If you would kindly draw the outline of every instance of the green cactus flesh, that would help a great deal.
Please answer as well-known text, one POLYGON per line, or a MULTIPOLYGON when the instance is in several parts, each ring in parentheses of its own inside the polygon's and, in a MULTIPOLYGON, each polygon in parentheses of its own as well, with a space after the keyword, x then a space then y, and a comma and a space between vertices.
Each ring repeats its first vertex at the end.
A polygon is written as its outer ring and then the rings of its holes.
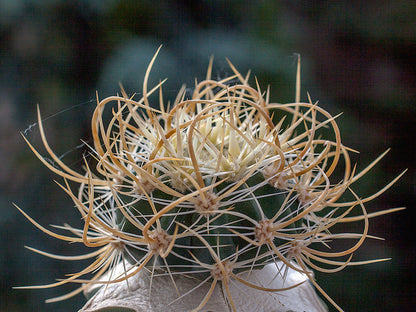
MULTIPOLYGON (((172 271, 201 271, 200 267, 195 264, 195 259, 205 264, 214 264, 215 260, 206 245, 207 242, 221 259, 232 259, 237 256, 239 261, 247 264, 240 268, 236 268, 236 272, 252 268, 261 268, 267 263, 274 259, 267 245, 253 246, 243 237, 256 241, 253 223, 235 214, 227 213, 230 211, 243 214, 249 218, 258 222, 272 218, 278 213, 280 221, 293 215, 294 211, 299 211, 295 201, 290 205, 285 204, 287 193, 276 189, 266 182, 261 173, 257 173, 246 181, 235 193, 241 194, 240 199, 232 204, 219 207, 215 213, 204 216, 192 209, 185 207, 177 207, 160 218, 160 225, 169 235, 173 235, 176 225, 178 225, 178 236, 172 249, 166 259, 166 264, 160 259, 156 259, 156 263, 162 267, 167 264, 172 271), (203 238, 204 242, 198 237, 194 235, 186 235, 179 237, 189 229, 193 229, 203 238)), ((133 216, 144 225, 153 213, 151 206, 147 199, 142 199, 129 208, 133 216)), ((148 251, 144 245, 142 248, 127 247, 126 251, 127 257, 134 265, 147 255, 148 251)), ((154 190, 151 196, 155 208, 159 211, 164 207, 163 200, 171 201, 175 199, 159 190, 154 190)), ((138 236, 143 236, 142 232, 128 221, 124 215, 119 214, 119 222, 123 227, 123 231, 138 236)), ((219 194, 234 184, 224 181, 213 189, 213 194, 219 194)), ((290 224, 285 230, 289 235, 297 232, 296 227, 300 228, 299 221, 290 224)), ((274 237, 273 242, 277 247, 289 243, 286 240, 274 237)), ((152 260, 150 265, 155 265, 152 260)))

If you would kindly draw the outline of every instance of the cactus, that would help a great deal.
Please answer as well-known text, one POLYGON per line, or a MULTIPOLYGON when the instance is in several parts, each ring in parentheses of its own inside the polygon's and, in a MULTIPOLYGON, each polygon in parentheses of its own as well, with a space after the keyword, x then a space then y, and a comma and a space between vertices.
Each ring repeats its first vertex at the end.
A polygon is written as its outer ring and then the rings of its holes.
MULTIPOLYGON (((163 81, 149 90, 147 84, 156 53, 145 75, 142 97, 138 100, 128 96, 122 88, 120 96, 112 96, 98 102, 92 120, 93 145, 90 153, 97 163, 93 169, 85 160, 85 173, 78 173, 64 164, 49 146, 42 125, 42 117, 38 114, 42 139, 48 153, 56 165, 52 165, 25 139, 35 154, 48 168, 66 180, 60 186, 73 200, 85 223, 83 229, 75 229, 67 225, 61 228, 71 234, 58 234, 43 227, 18 208, 34 224, 46 233, 63 240, 82 243, 97 250, 76 259, 96 258, 88 267, 62 281, 41 287, 51 287, 70 282, 83 284, 80 288, 69 294, 48 301, 65 299, 96 283, 109 284, 127 280, 145 268, 154 274, 165 274, 171 277, 174 288, 176 275, 192 276, 204 283, 211 283, 210 290, 195 311, 202 308, 219 282, 223 286, 231 307, 236 310, 228 286, 232 280, 263 291, 276 291, 252 283, 240 277, 240 273, 261 269, 266 265, 280 261, 288 268, 305 274, 322 295, 341 312, 339 307, 313 279, 312 270, 332 273, 351 265, 371 263, 385 259, 352 262, 352 256, 368 236, 369 218, 400 209, 396 208, 371 214, 366 211, 365 204, 387 190, 403 173, 375 194, 365 198, 358 197, 352 189, 352 184, 362 177, 383 157, 385 152, 358 174, 348 157, 353 150, 343 145, 336 118, 310 100, 304 103, 300 101, 300 75, 298 71, 295 103, 286 104, 270 103, 268 90, 262 91, 258 83, 253 87, 249 85, 249 75, 243 77, 229 61, 233 76, 217 81, 211 78, 212 60, 209 65, 206 79, 196 84, 192 94, 188 95, 184 86, 179 92, 172 107, 166 107, 161 93, 163 81), (346 222, 362 222, 362 233, 337 233, 334 225, 346 222), (352 239, 351 247, 341 251, 331 251, 327 247, 339 239, 352 239), (118 264, 130 263, 122 274, 106 274, 106 281, 101 278, 118 264), (78 193, 73 191, 68 181, 79 183, 78 193), (154 99, 159 94, 159 107, 154 106, 154 99), (334 175, 343 177, 337 181, 334 175)), ((53 257, 57 256, 33 249, 36 252, 53 257)))

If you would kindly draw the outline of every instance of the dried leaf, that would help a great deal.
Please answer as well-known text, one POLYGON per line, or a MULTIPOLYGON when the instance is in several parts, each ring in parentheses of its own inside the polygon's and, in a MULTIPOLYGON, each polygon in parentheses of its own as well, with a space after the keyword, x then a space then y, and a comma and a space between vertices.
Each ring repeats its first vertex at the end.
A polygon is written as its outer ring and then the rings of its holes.
MULTIPOLYGON (((134 276, 123 282, 102 286, 96 285, 90 288, 88 292, 94 292, 100 287, 98 291, 79 312, 164 312, 168 311, 187 312, 197 307, 208 292, 212 283, 208 282, 196 288, 200 284, 199 280, 183 276, 175 276, 174 280, 177 288, 182 297, 179 296, 171 279, 168 275, 160 276, 154 276, 151 282, 151 274, 143 270, 134 276), (149 293, 150 283, 152 283, 152 289, 149 293)), ((271 288, 275 289, 294 285, 304 282, 304 283, 290 290, 273 292, 254 289, 233 279, 229 286, 231 296, 238 312, 286 312, 290 311, 297 312, 323 312, 327 310, 305 275, 286 267, 281 263, 267 265, 261 270, 240 273, 238 276, 249 282, 265 288, 271 288), (287 269, 285 280, 281 277, 287 269)), ((200 311, 205 312, 231 312, 220 283, 218 283, 208 302, 200 311)))

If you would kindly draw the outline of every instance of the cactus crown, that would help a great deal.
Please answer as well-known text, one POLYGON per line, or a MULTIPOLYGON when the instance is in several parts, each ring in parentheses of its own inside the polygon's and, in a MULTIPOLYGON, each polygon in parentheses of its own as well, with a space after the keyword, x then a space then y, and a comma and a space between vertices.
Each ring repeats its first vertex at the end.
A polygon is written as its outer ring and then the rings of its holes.
MULTIPOLYGON (((351 264, 351 256, 362 244, 367 235, 370 216, 398 210, 392 209, 374 214, 367 214, 364 204, 389 188, 398 178, 372 196, 361 199, 351 189, 351 185, 369 171, 384 155, 384 153, 360 173, 356 173, 350 162, 349 154, 352 150, 343 145, 335 118, 315 103, 299 101, 299 86, 295 102, 287 104, 269 103, 269 90, 262 92, 258 83, 254 89, 248 84, 249 76, 243 77, 230 62, 233 76, 217 81, 211 79, 211 61, 206 79, 196 84, 191 97, 181 88, 171 109, 165 107, 162 97, 162 82, 148 91, 147 84, 150 71, 156 57, 156 52, 145 75, 142 98, 138 100, 131 98, 122 90, 122 96, 112 96, 98 102, 92 118, 92 131, 94 142, 91 154, 97 161, 93 171, 85 161, 86 170, 82 175, 64 164, 48 145, 39 113, 39 124, 44 145, 57 166, 52 166, 27 142, 33 151, 45 165, 65 179, 65 184, 61 186, 74 202, 85 223, 83 229, 78 230, 67 225, 62 228, 69 231, 68 235, 57 234, 41 226, 22 211, 29 220, 42 230, 63 240, 82 243, 98 250, 77 259, 98 258, 84 270, 62 281, 47 286, 56 286, 68 282, 85 283, 77 291, 49 301, 61 300, 82 291, 121 261, 128 260, 132 266, 122 275, 114 276, 100 283, 113 283, 125 280, 146 267, 153 272, 171 275, 174 284, 174 274, 188 274, 215 284, 220 281, 227 291, 230 278, 261 290, 261 285, 254 285, 238 277, 239 272, 262 268, 266 264, 281 261, 289 267, 307 275, 322 294, 333 304, 340 309, 314 281, 311 269, 327 272, 338 271, 351 264), (355 234, 336 233, 334 225, 352 221, 363 222, 362 232, 355 234), (338 239, 353 239, 351 247, 341 251, 330 251, 327 246, 338 239), (340 181, 331 181, 333 173, 341 167, 344 175, 340 181), (67 180, 79 183, 78 193, 73 192, 67 180), (152 100, 159 91, 159 109, 154 106, 152 100), (113 114, 108 118, 104 117, 110 105, 113 114)), ((203 307, 206 298, 197 309, 203 307)), ((36 250, 41 254, 55 256, 36 250)))

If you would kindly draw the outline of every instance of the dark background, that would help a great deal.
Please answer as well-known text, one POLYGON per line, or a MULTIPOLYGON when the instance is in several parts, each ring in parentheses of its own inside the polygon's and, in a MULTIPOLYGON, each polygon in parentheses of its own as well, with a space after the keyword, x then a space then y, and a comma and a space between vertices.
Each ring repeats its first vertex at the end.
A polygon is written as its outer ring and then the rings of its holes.
POLYGON ((57 261, 29 252, 24 245, 62 254, 75 255, 84 249, 48 237, 33 226, 11 205, 13 201, 44 225, 69 223, 75 226, 80 224, 79 216, 74 213, 72 202, 52 180, 60 178, 51 173, 38 161, 25 144, 19 133, 23 131, 34 145, 41 148, 36 119, 36 105, 39 104, 50 145, 74 169, 81 168, 80 158, 86 150, 79 139, 89 140, 89 119, 94 108, 96 89, 101 99, 118 91, 118 81, 122 82, 128 93, 141 92, 141 83, 147 64, 160 44, 164 45, 151 76, 154 82, 167 77, 164 97, 173 99, 182 82, 193 85, 193 77, 203 78, 210 54, 215 56, 215 76, 224 77, 230 73, 224 58, 228 57, 242 73, 252 69, 264 90, 270 83, 272 102, 289 102, 294 100, 295 53, 302 54, 302 99, 307 101, 306 92, 332 114, 344 113, 338 120, 345 144, 362 152, 353 158, 361 169, 390 146, 392 151, 355 189, 363 197, 375 192, 405 169, 409 169, 405 176, 385 194, 367 205, 369 211, 405 206, 408 210, 371 220, 370 234, 385 237, 386 241, 368 241, 357 253, 357 259, 393 258, 388 262, 360 267, 351 267, 332 275, 317 275, 318 283, 347 311, 412 311, 416 305, 414 223, 416 168, 415 164, 416 26, 416 6, 409 1, 206 1, 118 1, 110 0, 48 1, 0 0, 0 266, 1 272, 0 311, 77 311, 86 300, 81 295, 62 303, 44 304, 45 299, 65 293, 72 287, 42 290, 12 290, 11 286, 44 284, 81 269, 85 264, 57 261))

